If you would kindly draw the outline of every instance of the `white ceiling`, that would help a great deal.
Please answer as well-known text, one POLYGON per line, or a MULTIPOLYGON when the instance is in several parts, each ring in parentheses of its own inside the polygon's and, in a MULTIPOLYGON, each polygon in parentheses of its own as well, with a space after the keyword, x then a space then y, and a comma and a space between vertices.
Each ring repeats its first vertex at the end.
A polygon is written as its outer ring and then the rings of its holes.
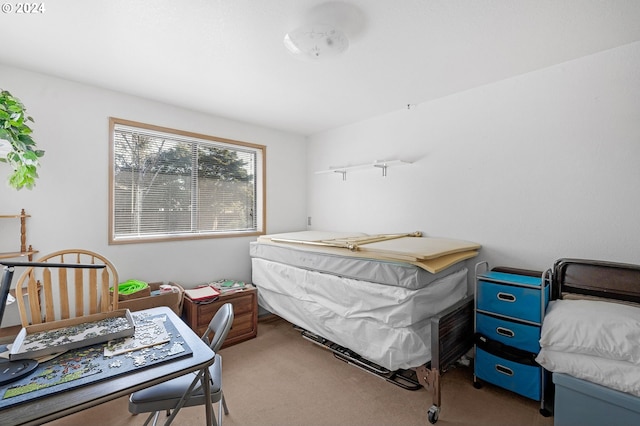
POLYGON ((321 0, 44 0, 45 12, 33 14, 0 13, 1 63, 107 88, 220 116, 307 135, 326 130, 500 80, 640 40, 640 0, 348 0, 328 3, 321 0), (350 38, 350 48, 341 56, 321 63, 298 60, 282 46, 285 33, 305 23, 338 23, 350 38))

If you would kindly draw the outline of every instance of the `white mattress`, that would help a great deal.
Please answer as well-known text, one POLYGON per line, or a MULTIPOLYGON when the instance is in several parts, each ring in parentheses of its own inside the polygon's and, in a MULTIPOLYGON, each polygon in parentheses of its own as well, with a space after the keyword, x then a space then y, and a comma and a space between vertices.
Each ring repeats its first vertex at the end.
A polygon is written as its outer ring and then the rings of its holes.
POLYGON ((250 242, 250 256, 254 258, 260 258, 309 270, 313 270, 348 278, 410 289, 417 289, 422 288, 439 279, 451 273, 453 267, 433 274, 419 267, 406 262, 382 260, 373 258, 344 256, 332 253, 315 251, 311 245, 307 247, 282 244, 266 244, 258 242, 250 242))
POLYGON ((467 269, 461 266, 456 271, 432 280, 418 289, 414 289, 349 278, 294 266, 252 256, 252 281, 258 288, 258 298, 260 306, 295 324, 351 350, 363 357, 390 370, 405 369, 419 366, 431 360, 430 339, 430 317, 464 298, 467 290, 467 269))

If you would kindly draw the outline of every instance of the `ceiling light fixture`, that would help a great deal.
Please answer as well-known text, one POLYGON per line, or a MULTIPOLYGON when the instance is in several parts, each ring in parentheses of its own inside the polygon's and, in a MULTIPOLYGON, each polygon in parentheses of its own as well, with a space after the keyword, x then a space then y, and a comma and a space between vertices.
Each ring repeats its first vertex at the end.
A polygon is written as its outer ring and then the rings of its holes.
POLYGON ((349 41, 345 34, 337 28, 326 25, 307 25, 296 29, 286 34, 284 38, 284 43, 286 47, 290 52, 298 57, 314 60, 318 60, 339 55, 347 49, 349 45, 349 41))

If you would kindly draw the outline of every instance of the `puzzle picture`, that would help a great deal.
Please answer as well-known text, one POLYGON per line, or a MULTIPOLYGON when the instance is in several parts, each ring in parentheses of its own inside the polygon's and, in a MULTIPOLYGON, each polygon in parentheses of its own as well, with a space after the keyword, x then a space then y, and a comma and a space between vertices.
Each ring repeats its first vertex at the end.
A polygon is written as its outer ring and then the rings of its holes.
POLYGON ((23 327, 15 339, 10 352, 10 359, 32 359, 47 355, 60 353, 77 348, 89 346, 111 340, 134 335, 134 323, 129 310, 104 313, 75 318, 23 327))
POLYGON ((121 317, 107 318, 102 320, 84 324, 80 324, 76 326, 57 329, 26 335, 20 349, 24 352, 35 352, 46 347, 59 346, 73 342, 78 342, 101 335, 106 335, 121 330, 132 328, 126 318, 121 317))
POLYGON ((104 356, 109 357, 155 345, 168 342, 171 339, 164 325, 166 318, 158 317, 149 320, 137 322, 134 335, 123 339, 119 339, 108 342, 104 349, 104 356))
POLYGON ((10 398, 62 384, 100 373, 102 370, 99 362, 95 362, 97 358, 102 358, 102 348, 95 346, 81 349, 63 354, 47 363, 47 367, 32 375, 26 383, 20 382, 9 387, 2 398, 10 398))
POLYGON ((192 351, 177 332, 174 325, 163 315, 152 316, 147 313, 133 313, 136 331, 135 335, 68 351, 41 363, 34 373, 14 382, 0 387, 0 409, 73 388, 85 385, 154 365, 192 355, 192 351))

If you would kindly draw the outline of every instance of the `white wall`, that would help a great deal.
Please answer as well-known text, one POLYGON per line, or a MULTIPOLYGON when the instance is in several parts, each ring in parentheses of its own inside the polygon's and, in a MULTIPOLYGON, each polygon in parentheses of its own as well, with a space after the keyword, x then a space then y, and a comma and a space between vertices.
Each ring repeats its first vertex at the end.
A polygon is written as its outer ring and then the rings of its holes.
MULTIPOLYGON (((109 140, 108 117, 112 116, 177 129, 265 145, 267 164, 267 232, 281 232, 293 229, 304 229, 306 225, 306 147, 304 137, 194 112, 119 93, 0 65, 0 86, 22 100, 35 122, 33 137, 45 152, 38 182, 33 190, 11 190, 5 182, 9 171, 7 164, 0 163, 0 214, 18 214, 23 207, 32 216, 28 221, 28 241, 43 254, 61 249, 78 247, 96 251, 106 255, 117 267, 121 280, 136 278, 149 281, 176 281, 188 287, 213 279, 228 278, 251 281, 248 245, 256 237, 210 239, 142 244, 108 245, 108 156, 109 140)), ((0 225, 0 251, 14 251, 19 249, 19 221, 1 220, 0 225)))
MULTIPOLYGON (((38 145, 46 151, 36 189, 17 192, 0 183, 0 214, 17 213, 24 207, 33 217, 28 220, 28 241, 43 253, 70 247, 82 247, 104 253, 116 264, 122 279, 171 280, 190 286, 210 279, 228 277, 250 281, 249 237, 108 246, 108 120, 110 116, 267 145, 267 232, 272 233, 305 229, 307 215, 312 216, 312 228, 377 233, 421 230, 428 235, 473 240, 483 245, 480 258, 491 263, 544 270, 560 257, 579 257, 640 263, 640 230, 637 213, 640 209, 640 42, 632 44, 378 117, 310 137, 307 145, 303 137, 190 111, 139 98, 0 65, 1 86, 21 99, 36 122, 33 126, 38 145), (329 168, 397 158, 412 161, 410 165, 389 169, 386 179, 375 169, 350 173, 344 183, 338 175, 318 175, 313 172, 329 168)), ((19 241, 17 222, 2 220, 0 224, 0 251, 15 250, 19 241)), ((0 163, 0 178, 6 179, 6 166, 0 163)))
POLYGON ((544 270, 560 257, 575 257, 640 263, 640 96, 640 43, 635 43, 492 84, 313 136, 309 141, 308 213, 312 218, 312 228, 377 233, 423 231, 426 235, 471 240, 484 245, 479 260, 488 260, 491 266, 503 265, 544 270), (352 172, 342 181, 340 175, 318 175, 313 172, 334 166, 355 165, 384 159, 400 159, 412 161, 411 165, 389 169, 385 179, 378 170, 352 172))

